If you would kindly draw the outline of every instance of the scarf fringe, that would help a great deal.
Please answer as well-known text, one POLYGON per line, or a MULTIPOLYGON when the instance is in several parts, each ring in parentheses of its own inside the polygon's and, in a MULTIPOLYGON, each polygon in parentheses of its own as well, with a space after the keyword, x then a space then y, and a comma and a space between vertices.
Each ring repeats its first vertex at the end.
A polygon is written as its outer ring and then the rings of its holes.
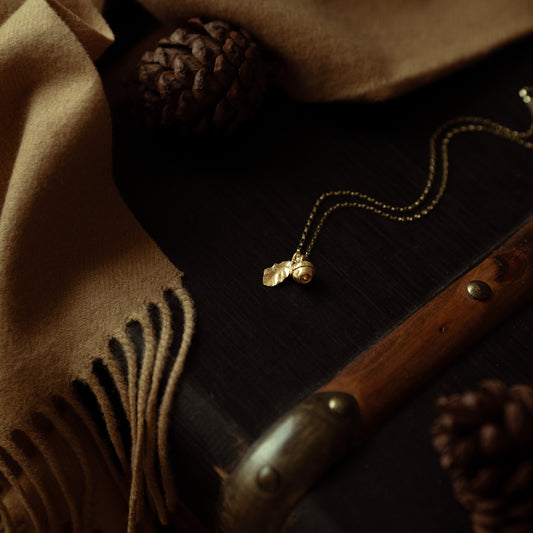
POLYGON ((27 421, 0 442, 0 532, 17 533, 28 530, 43 533, 58 531, 116 533, 101 515, 102 498, 111 493, 116 503, 114 525, 122 517, 123 530, 133 533, 139 524, 149 524, 155 516, 160 524, 167 524, 168 514, 175 509, 176 491, 168 447, 168 434, 172 404, 191 341, 194 323, 194 308, 191 298, 184 289, 165 290, 159 304, 151 303, 137 316, 127 321, 124 329, 109 340, 108 347, 92 360, 90 375, 73 380, 70 388, 60 395, 53 395, 46 406, 36 406, 27 421), (102 479, 109 480, 102 487, 102 479))

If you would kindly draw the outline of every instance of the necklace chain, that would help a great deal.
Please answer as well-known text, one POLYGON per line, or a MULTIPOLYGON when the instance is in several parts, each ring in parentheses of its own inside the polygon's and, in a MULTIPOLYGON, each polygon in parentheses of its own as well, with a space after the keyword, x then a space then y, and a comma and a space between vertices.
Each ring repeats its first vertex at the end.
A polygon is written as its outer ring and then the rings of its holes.
MULTIPOLYGON (((380 201, 359 191, 339 190, 325 192, 317 199, 307 219, 295 253, 290 261, 277 264, 265 271, 263 280, 264 284, 271 286, 278 284, 290 274, 301 283, 306 283, 312 279, 313 268, 308 258, 328 217, 338 209, 350 207, 365 210, 399 223, 415 221, 429 214, 437 205, 441 199, 447 187, 449 167, 448 145, 456 135, 467 132, 483 132, 507 139, 528 149, 533 149, 533 143, 530 139, 533 134, 533 120, 527 130, 523 131, 514 130, 489 119, 471 116, 464 116, 447 121, 432 134, 429 143, 429 163, 428 176, 424 187, 418 198, 409 205, 397 206, 380 201), (339 201, 323 212, 315 226, 305 250, 304 248, 314 222, 322 203, 330 198, 344 198, 346 201, 339 201), (441 178, 433 197, 429 199, 430 192, 434 189, 438 158, 437 143, 440 138, 441 178), (308 269, 306 276, 298 280, 294 273, 300 273, 303 266, 308 269)), ((519 95, 528 107, 533 119, 533 102, 529 86, 520 90, 519 95)))

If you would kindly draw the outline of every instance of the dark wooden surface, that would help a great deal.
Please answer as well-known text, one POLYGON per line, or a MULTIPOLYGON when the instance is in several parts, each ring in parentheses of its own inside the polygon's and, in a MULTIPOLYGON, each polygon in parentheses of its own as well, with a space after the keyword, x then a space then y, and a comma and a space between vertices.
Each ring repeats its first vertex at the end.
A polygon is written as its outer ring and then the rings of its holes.
POLYGON ((382 339, 357 357, 345 367, 319 391, 340 391, 352 394, 359 403, 361 434, 367 436, 404 402, 415 394, 459 356, 517 311, 533 301, 533 216, 522 227, 486 258, 448 286, 382 339), (474 280, 481 280, 489 290, 484 299, 475 299, 469 295, 468 288, 474 280))
MULTIPOLYGON (((533 39, 524 40, 451 77, 388 103, 372 105, 350 103, 300 104, 272 89, 259 116, 241 133, 229 139, 182 139, 167 135, 148 135, 126 126, 119 113, 115 123, 115 178, 122 195, 142 225, 185 276, 185 283, 195 301, 198 315, 196 333, 174 409, 172 444, 180 492, 185 502, 207 523, 211 525, 220 471, 229 469, 246 445, 284 411, 332 378, 335 373, 477 262, 533 213, 533 152, 486 135, 462 134, 450 147, 450 186, 434 214, 416 223, 400 225, 354 209, 335 213, 327 224, 312 255, 318 277, 306 288, 290 283, 272 290, 261 285, 262 268, 291 257, 313 201, 323 192, 336 188, 357 189, 398 205, 416 198, 426 179, 428 137, 445 120, 460 115, 482 115, 516 128, 527 128, 530 116, 516 93, 533 79, 533 39)), ((512 383, 533 381, 532 349, 533 309, 530 305, 498 328, 428 385, 312 491, 296 510, 290 532, 469 532, 468 516, 453 499, 448 482, 431 447, 429 433, 436 396, 464 390, 491 376, 512 383)), ((154 24, 137 11, 137 23, 129 29, 114 19, 119 42, 100 65, 108 79, 123 52, 140 32, 154 24)))

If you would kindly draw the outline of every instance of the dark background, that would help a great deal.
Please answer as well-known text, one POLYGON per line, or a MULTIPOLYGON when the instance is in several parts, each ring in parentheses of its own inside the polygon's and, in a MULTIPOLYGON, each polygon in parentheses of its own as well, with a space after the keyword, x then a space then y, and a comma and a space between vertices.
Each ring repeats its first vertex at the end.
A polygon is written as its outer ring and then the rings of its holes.
MULTIPOLYGON (((415 223, 399 224, 358 210, 340 210, 330 218, 311 256, 317 270, 316 279, 306 288, 289 282, 272 290, 261 285, 262 269, 292 256, 311 207, 320 193, 339 188, 358 190, 399 206, 416 199, 427 177, 429 136, 442 122, 460 115, 482 115, 514 128, 527 129, 530 117, 517 92, 522 86, 533 83, 533 39, 525 39, 441 81, 384 104, 301 104, 272 87, 261 111, 245 129, 230 138, 183 138, 133 129, 115 98, 115 179, 124 198, 136 217, 173 263, 185 273, 185 283, 196 304, 198 325, 176 403, 172 439, 176 472, 182 499, 210 526, 219 482, 213 466, 229 469, 243 448, 286 410, 334 376, 336 372, 490 252, 533 213, 533 152, 486 134, 463 134, 450 147, 450 182, 443 199, 433 214, 415 223)), ((473 388, 482 379, 496 377, 508 383, 533 383, 532 349, 533 307, 529 306, 500 326, 422 390, 349 458, 340 464, 298 505, 290 532, 470 532, 468 515, 454 500, 446 474, 441 470, 429 436, 437 396, 473 388)), ((140 7, 128 2, 129 17, 112 9, 107 14, 118 40, 99 65, 106 79, 112 80, 127 51, 157 25, 140 7)))

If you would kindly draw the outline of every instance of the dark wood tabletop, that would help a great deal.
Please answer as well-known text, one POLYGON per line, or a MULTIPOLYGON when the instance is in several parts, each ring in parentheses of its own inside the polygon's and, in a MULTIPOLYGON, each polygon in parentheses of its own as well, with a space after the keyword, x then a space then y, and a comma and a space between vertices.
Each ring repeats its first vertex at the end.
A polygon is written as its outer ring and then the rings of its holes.
MULTIPOLYGON (((325 191, 342 188, 361 191, 393 204, 407 204, 418 196, 427 178, 429 136, 446 120, 461 115, 484 116, 519 130, 528 128, 530 117, 517 91, 533 81, 533 39, 522 40, 440 81, 388 102, 376 104, 350 103, 306 104, 293 101, 274 87, 268 92, 262 109, 249 125, 229 138, 181 138, 169 133, 153 133, 123 126, 119 113, 115 116, 114 179, 129 208, 170 260, 185 273, 184 281, 195 302, 198 317, 195 336, 175 404, 172 445, 181 498, 209 527, 213 525, 214 504, 220 483, 218 472, 230 469, 243 449, 282 413, 332 378, 335 373, 485 256, 533 213, 533 152, 488 134, 471 133, 458 136, 450 147, 449 188, 434 213, 416 222, 402 225, 356 209, 340 210, 329 219, 311 256, 317 269, 316 280, 304 287, 291 283, 272 289, 261 286, 262 269, 291 257, 313 202, 325 191)), ((497 328, 417 394, 348 458, 334 468, 298 506, 288 532, 427 533, 470 532, 469 516, 454 499, 448 477, 441 469, 429 435, 436 397, 474 387, 483 379, 496 377, 508 383, 533 383, 533 307, 529 305, 497 328)), ((137 21, 128 28, 111 15, 118 44, 101 63, 107 77, 124 52, 155 24, 139 8, 133 8, 137 21)))

